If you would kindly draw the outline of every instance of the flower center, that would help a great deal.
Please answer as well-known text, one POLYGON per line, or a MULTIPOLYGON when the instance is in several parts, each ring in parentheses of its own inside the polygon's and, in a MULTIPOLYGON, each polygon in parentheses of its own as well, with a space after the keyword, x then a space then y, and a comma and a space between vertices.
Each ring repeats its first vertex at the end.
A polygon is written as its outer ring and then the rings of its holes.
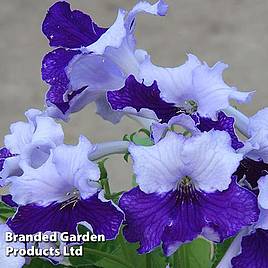
POLYGON ((80 193, 78 189, 74 188, 71 191, 67 192, 65 196, 65 200, 62 204, 61 208, 59 209, 62 209, 71 204, 72 204, 73 208, 74 208, 77 202, 79 201, 80 197, 80 193))
POLYGON ((185 105, 185 107, 188 113, 191 114, 196 112, 198 107, 197 102, 193 100, 188 100, 186 101, 185 102, 186 107, 185 105))

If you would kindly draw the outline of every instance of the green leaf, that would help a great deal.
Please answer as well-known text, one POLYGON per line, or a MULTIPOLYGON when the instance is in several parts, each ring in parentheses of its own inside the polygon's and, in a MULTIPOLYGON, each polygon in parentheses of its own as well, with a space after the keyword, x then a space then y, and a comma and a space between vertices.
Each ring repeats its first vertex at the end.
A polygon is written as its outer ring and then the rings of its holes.
MULTIPOLYGON (((30 263, 30 264, 22 266, 25 268, 55 268, 55 267, 60 268, 70 267, 69 268, 72 266, 58 265, 56 266, 54 265, 48 260, 37 258, 32 258, 31 262, 30 263)), ((98 268, 93 266, 92 266, 88 266, 88 268, 98 268)))
POLYGON ((2 202, 0 202, 0 219, 5 222, 7 222, 5 221, 15 213, 15 209, 8 206, 2 202))
POLYGON ((219 263, 225 254, 229 247, 232 242, 233 242, 234 238, 230 238, 221 243, 215 244, 214 249, 214 254, 212 262, 213 262, 212 267, 213 268, 215 268, 219 263))
POLYGON ((128 151, 126 154, 125 152, 123 159, 124 157, 124 159, 128 164, 128 161, 130 154, 128 151))
POLYGON ((207 241, 203 239, 199 238, 191 242, 192 243, 183 244, 175 254, 177 254, 176 258, 174 258, 173 268, 207 268, 211 267, 211 244, 207 241))

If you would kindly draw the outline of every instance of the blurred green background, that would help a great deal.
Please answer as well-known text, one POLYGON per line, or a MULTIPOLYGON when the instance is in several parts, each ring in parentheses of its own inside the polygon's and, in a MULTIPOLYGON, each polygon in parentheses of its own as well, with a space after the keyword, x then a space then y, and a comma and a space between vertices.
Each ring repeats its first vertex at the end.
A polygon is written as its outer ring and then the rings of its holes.
MULTIPOLYGON (((170 7, 167 17, 156 17, 148 15, 140 15, 138 19, 136 34, 138 41, 138 46, 146 49, 151 55, 154 63, 165 66, 175 66, 183 63, 186 58, 186 53, 191 52, 211 64, 221 60, 230 65, 230 69, 225 72, 225 79, 230 84, 236 86, 242 90, 257 90, 253 105, 241 107, 243 111, 250 115, 267 104, 268 68, 268 0, 166 0, 170 7)), ((40 79, 40 65, 43 55, 50 50, 46 38, 41 34, 40 26, 47 10, 55 1, 45 0, 0 0, 0 96, 0 133, 1 145, 4 136, 8 133, 9 123, 24 119, 23 113, 27 109, 33 107, 42 108, 44 96, 47 86, 40 79)), ((92 142, 107 141, 113 139, 121 139, 125 133, 130 133, 137 129, 138 125, 128 119, 124 119, 120 124, 115 126, 103 120, 95 114, 95 105, 91 104, 79 113, 73 115, 69 124, 64 124, 66 138, 66 142, 76 143, 80 134, 86 135, 92 142)), ((91 15, 97 24, 107 27, 113 23, 119 7, 129 9, 137 2, 133 0, 70 0, 73 9, 79 9, 91 15)), ((120 190, 131 185, 131 167, 121 160, 123 156, 116 156, 111 158, 107 165, 109 172, 113 189, 120 190)))

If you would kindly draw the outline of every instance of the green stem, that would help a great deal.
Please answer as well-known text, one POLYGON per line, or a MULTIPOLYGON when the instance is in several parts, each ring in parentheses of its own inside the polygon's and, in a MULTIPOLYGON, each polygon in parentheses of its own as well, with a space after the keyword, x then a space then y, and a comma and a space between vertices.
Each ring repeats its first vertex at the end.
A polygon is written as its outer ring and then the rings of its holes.
POLYGON ((115 256, 105 252, 89 248, 84 248, 85 251, 88 251, 89 254, 92 254, 100 256, 108 259, 112 261, 120 264, 126 266, 124 267, 133 268, 133 267, 126 262, 115 256))
POLYGON ((131 255, 128 250, 127 246, 126 246, 124 238, 121 231, 120 232, 119 236, 118 234, 118 239, 126 261, 130 261, 132 264, 131 266, 133 267, 134 264, 135 267, 134 262, 131 255))
POLYGON ((109 184, 108 178, 104 178, 106 179, 103 179, 103 184, 104 190, 107 196, 110 197, 111 196, 111 192, 109 184))
POLYGON ((150 254, 146 254, 146 268, 152 268, 152 262, 151 255, 150 254))

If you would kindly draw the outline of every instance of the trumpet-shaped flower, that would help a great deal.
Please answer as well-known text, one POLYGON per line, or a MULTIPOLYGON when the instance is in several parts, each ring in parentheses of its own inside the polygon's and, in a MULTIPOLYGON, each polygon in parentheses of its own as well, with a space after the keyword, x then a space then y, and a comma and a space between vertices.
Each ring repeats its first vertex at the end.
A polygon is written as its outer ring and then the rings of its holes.
POLYGON ((42 78, 51 86, 46 95, 46 100, 49 114, 66 120, 71 113, 81 110, 84 106, 93 101, 96 101, 97 107, 97 111, 103 118, 115 123, 119 121, 122 116, 121 112, 114 114, 106 100, 105 93, 108 90, 119 89, 123 86, 125 80, 130 74, 139 75, 140 70, 139 66, 144 59, 145 51, 137 50, 136 48, 134 35, 136 15, 143 12, 162 16, 166 14, 167 10, 167 5, 161 0, 153 5, 146 2, 139 2, 128 13, 124 10, 120 9, 117 17, 113 25, 108 28, 102 28, 96 25, 89 16, 77 10, 72 11, 69 4, 65 2, 58 2, 50 8, 44 20, 42 29, 44 33, 50 41, 50 45, 58 48, 46 55, 43 60, 42 67, 42 78))
POLYGON ((120 200, 120 207, 124 210, 126 217, 126 226, 124 230, 124 235, 129 242, 140 242, 139 253, 149 252, 162 243, 165 255, 171 255, 182 243, 191 241, 201 234, 212 241, 219 242, 237 233, 242 227, 250 225, 257 220, 259 213, 255 196, 249 191, 239 186, 236 182, 236 178, 232 175, 236 170, 243 155, 235 152, 231 145, 231 140, 226 132, 212 130, 189 138, 170 132, 156 144, 150 147, 130 145, 129 150, 134 162, 134 169, 138 186, 123 195, 120 200))
POLYGON ((77 232, 76 228, 78 224, 82 224, 89 228, 96 234, 104 234, 108 240, 115 238, 123 220, 123 214, 112 202, 105 199, 98 182, 100 175, 99 167, 88 159, 89 155, 94 151, 94 147, 85 137, 81 136, 77 146, 65 145, 61 145, 52 150, 48 159, 43 165, 38 168, 33 168, 26 163, 22 165, 23 175, 9 178, 10 186, 10 192, 15 202, 20 205, 17 212, 8 222, 9 227, 16 233, 27 234, 32 234, 37 232, 56 231, 61 232, 66 231, 72 234, 77 232))

